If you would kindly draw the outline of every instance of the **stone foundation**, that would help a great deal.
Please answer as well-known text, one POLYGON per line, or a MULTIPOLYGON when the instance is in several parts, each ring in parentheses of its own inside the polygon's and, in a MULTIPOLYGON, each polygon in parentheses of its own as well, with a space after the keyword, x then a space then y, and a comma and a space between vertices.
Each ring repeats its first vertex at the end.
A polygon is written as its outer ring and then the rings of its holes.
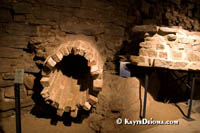
POLYGON ((200 45, 200 33, 198 32, 190 32, 181 28, 182 27, 164 27, 152 26, 153 28, 148 31, 145 29, 149 29, 148 25, 144 26, 137 26, 133 28, 133 32, 143 32, 147 34, 151 32, 154 34, 152 35, 146 35, 144 39, 144 41, 139 44, 140 48, 139 52, 139 56, 131 56, 130 59, 132 62, 139 66, 154 67, 166 68, 170 69, 181 70, 200 70, 200 54, 198 50, 198 48, 200 45))

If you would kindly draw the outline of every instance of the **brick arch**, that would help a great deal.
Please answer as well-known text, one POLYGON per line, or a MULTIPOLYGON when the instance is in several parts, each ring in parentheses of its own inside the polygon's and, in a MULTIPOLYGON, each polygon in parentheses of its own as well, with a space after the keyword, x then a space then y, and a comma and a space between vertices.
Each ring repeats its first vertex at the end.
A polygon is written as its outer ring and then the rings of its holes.
MULTIPOLYGON (((89 42, 82 40, 77 40, 71 40, 61 44, 55 51, 52 55, 48 56, 44 63, 44 68, 42 71, 42 77, 40 81, 40 82, 43 87, 41 94, 45 101, 53 106, 57 108, 57 113, 58 115, 62 115, 64 111, 68 110, 67 109, 62 100, 57 100, 55 95, 59 89, 56 90, 55 88, 65 87, 66 85, 65 80, 67 81, 66 77, 65 77, 55 69, 56 64, 62 61, 63 57, 68 55, 71 54, 83 56, 88 62, 88 66, 90 67, 90 74, 92 75, 93 85, 93 90, 96 91, 100 91, 102 87, 103 83, 103 62, 99 53, 95 47, 94 45, 89 42), (60 76, 60 80, 57 81, 60 83, 55 83, 58 76, 60 76), (55 84, 60 84, 59 86, 55 84)), ((77 116, 77 110, 78 110, 75 104, 79 104, 84 108, 82 109, 89 110, 90 110, 91 106, 97 102, 98 102, 98 98, 90 94, 82 94, 80 95, 85 95, 81 97, 85 97, 84 100, 79 103, 80 101, 80 100, 72 105, 70 105, 71 109, 70 110, 72 118, 77 116)), ((86 93, 88 92, 83 92, 86 93)))

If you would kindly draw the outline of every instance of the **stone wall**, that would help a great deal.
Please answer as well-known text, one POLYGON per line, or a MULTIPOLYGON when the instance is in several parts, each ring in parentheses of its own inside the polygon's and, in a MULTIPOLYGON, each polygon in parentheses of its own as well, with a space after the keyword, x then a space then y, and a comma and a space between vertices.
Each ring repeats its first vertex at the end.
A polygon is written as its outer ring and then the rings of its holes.
POLYGON ((41 70, 47 57, 51 55, 55 48, 60 46, 60 45, 67 37, 72 35, 83 34, 94 39, 97 48, 105 63, 104 70, 114 70, 116 66, 115 66, 114 61, 119 52, 124 45, 123 41, 130 39, 130 32, 133 25, 140 24, 174 25, 181 25, 186 29, 199 31, 199 8, 200 3, 199 1, 189 0, 185 2, 170 0, 144 0, 140 1, 134 0, 60 0, 0 0, 0 63, 0 112, 11 112, 7 115, 13 114, 14 104, 14 88, 13 90, 14 70, 17 68, 23 68, 25 71, 24 83, 21 87, 21 91, 23 107, 34 104, 31 101, 31 96, 37 89, 38 80, 41 76, 41 70))
POLYGON ((139 56, 131 56, 130 60, 140 66, 157 67, 173 69, 186 70, 200 70, 200 54, 199 50, 200 46, 200 33, 198 32, 189 32, 185 30, 180 27, 163 27, 151 26, 147 26, 143 25, 145 26, 136 26, 133 28, 133 32, 145 32, 145 36, 144 41, 139 44, 140 48, 139 51, 139 56), (151 36, 150 34, 151 31, 151 36))

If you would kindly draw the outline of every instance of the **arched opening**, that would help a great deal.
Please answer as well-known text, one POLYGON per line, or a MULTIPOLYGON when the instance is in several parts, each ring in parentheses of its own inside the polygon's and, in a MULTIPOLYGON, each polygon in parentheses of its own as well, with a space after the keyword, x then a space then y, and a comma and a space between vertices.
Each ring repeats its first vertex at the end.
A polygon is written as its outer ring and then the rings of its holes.
POLYGON ((88 65, 88 60, 86 60, 83 56, 70 54, 68 56, 64 56, 62 60, 58 64, 57 62, 56 68, 62 72, 63 74, 64 75, 70 78, 70 77, 77 81, 77 83, 80 87, 80 91, 83 91, 88 89, 91 90, 92 88, 92 77, 90 73, 90 67, 88 65))
POLYGON ((58 116, 63 116, 64 113, 69 113, 72 118, 77 118, 78 114, 82 109, 86 111, 90 111, 93 105, 98 102, 97 94, 101 90, 103 83, 102 75, 103 71, 101 58, 98 52, 88 43, 81 41, 74 41, 76 42, 65 43, 61 45, 56 50, 51 56, 48 56, 44 64, 43 74, 40 82, 43 88, 40 94, 43 98, 46 103, 54 107, 58 111, 56 111, 58 116))

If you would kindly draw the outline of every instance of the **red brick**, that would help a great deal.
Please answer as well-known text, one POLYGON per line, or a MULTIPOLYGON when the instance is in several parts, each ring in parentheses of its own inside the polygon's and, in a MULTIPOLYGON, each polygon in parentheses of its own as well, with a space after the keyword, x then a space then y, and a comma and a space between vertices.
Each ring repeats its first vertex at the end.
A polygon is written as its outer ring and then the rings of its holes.
POLYGON ((40 83, 41 83, 43 87, 48 87, 50 85, 49 81, 49 77, 42 77, 41 81, 40 79, 40 83))
POLYGON ((96 104, 97 102, 98 104, 98 98, 94 96, 90 95, 89 94, 88 102, 92 105, 96 104))
POLYGON ((88 112, 91 108, 91 106, 89 102, 85 102, 84 106, 83 104, 83 109, 87 110, 88 112))
POLYGON ((53 57, 49 57, 47 60, 47 65, 46 63, 47 67, 53 68, 56 64, 56 62, 51 58, 53 57))

